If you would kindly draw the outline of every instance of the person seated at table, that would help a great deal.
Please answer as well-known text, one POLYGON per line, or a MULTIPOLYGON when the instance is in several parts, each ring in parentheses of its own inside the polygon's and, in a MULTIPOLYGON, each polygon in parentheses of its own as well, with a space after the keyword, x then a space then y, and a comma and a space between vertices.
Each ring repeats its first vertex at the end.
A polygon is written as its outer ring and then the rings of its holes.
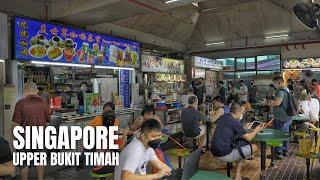
POLYGON ((185 136, 193 138, 199 138, 199 143, 197 148, 202 149, 205 141, 206 136, 205 138, 206 129, 204 125, 202 125, 202 122, 203 116, 200 111, 197 110, 198 106, 198 100, 196 96, 190 96, 188 100, 188 102, 189 106, 181 111, 181 119, 183 131, 185 135, 185 136))
MULTIPOLYGON (((116 121, 114 112, 111 110, 107 110, 109 111, 104 112, 102 116, 103 122, 103 126, 107 127, 112 126, 114 126, 115 122, 116 121)), ((129 129, 130 128, 126 128, 123 130, 119 130, 120 133, 117 135, 119 135, 119 139, 114 142, 119 145, 119 150, 116 151, 121 151, 126 146, 127 140, 127 136, 129 129)), ((98 174, 106 174, 114 172, 114 166, 94 166, 92 169, 92 171, 98 174)), ((116 150, 97 149, 94 151, 99 152, 114 151, 116 150)))
POLYGON ((114 179, 117 180, 146 179, 160 179, 171 174, 171 169, 165 164, 159 160, 155 154, 154 150, 158 147, 161 141, 161 124, 157 120, 153 119, 145 120, 141 125, 141 132, 138 137, 136 137, 120 152, 119 166, 115 166, 114 179), (151 174, 146 174, 147 163, 151 163, 151 165, 159 170, 157 173, 151 174))
POLYGON ((315 124, 319 121, 319 102, 317 99, 313 98, 312 99, 310 93, 307 89, 306 91, 302 91, 300 97, 300 105, 302 114, 309 117, 309 121, 304 123, 306 127, 312 128, 316 128, 315 124))
POLYGON ((4 139, 1 136, 0 139, 0 179, 4 178, 6 176, 14 176, 15 174, 15 168, 13 164, 12 153, 10 149, 9 142, 4 139))
POLYGON ((150 119, 156 119, 160 124, 162 128, 163 126, 162 122, 159 116, 155 114, 155 111, 153 106, 151 105, 145 105, 143 109, 140 116, 135 120, 131 128, 130 129, 131 132, 133 133, 137 132, 140 128, 143 122, 150 119))
POLYGON ((237 163, 235 180, 242 180, 241 171, 244 159, 250 158, 253 154, 256 150, 257 152, 258 146, 250 143, 256 135, 257 133, 261 131, 265 128, 265 124, 258 125, 252 132, 246 132, 240 120, 243 114, 243 109, 239 103, 233 103, 230 109, 230 114, 226 114, 221 117, 217 120, 217 125, 216 129, 212 138, 211 146, 211 150, 212 154, 220 160, 226 162, 231 162, 236 161, 237 163))
POLYGON ((213 107, 214 109, 211 114, 211 121, 212 123, 216 122, 218 118, 225 114, 229 113, 230 111, 230 107, 224 105, 224 102, 222 97, 220 96, 216 96, 213 100, 213 107))
MULTIPOLYGON (((94 126, 92 127, 98 126, 102 126, 103 124, 103 120, 102 115, 99 115, 97 116, 92 120, 89 122, 88 126, 94 126)), ((105 112, 109 111, 109 110, 114 112, 115 110, 115 106, 113 102, 108 102, 104 104, 103 108, 103 112, 105 112)), ((116 126, 120 124, 119 123, 116 119, 115 124, 116 126)))

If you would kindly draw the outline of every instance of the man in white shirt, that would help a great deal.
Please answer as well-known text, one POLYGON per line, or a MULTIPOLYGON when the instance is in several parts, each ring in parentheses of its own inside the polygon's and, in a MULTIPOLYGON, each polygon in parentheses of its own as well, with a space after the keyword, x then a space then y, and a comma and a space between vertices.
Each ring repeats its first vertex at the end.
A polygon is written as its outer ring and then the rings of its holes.
POLYGON ((159 145, 161 141, 161 125, 157 120, 151 119, 150 120, 144 121, 141 126, 141 133, 138 137, 133 139, 132 142, 127 145, 120 154, 120 158, 119 165, 115 168, 114 177, 115 180, 142 180, 160 179, 171 174, 171 169, 165 164, 158 159, 154 151, 159 145), (156 174, 146 174, 146 168, 149 161, 153 167, 159 170, 156 174))
POLYGON ((240 80, 239 82, 240 86, 239 91, 238 95, 239 93, 239 98, 240 102, 246 101, 244 102, 248 101, 248 87, 245 85, 243 80, 240 80))

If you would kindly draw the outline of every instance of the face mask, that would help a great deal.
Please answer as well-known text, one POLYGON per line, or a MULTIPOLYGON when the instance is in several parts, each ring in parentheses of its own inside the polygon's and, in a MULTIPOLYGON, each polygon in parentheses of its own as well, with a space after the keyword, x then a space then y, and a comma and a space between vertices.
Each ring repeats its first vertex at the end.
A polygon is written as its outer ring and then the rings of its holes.
POLYGON ((81 86, 81 91, 86 91, 87 89, 87 87, 83 86, 81 86))
POLYGON ((148 141, 147 145, 153 149, 154 149, 158 148, 161 142, 161 140, 160 139, 156 139, 151 141, 148 139, 146 135, 144 136, 146 137, 148 141))

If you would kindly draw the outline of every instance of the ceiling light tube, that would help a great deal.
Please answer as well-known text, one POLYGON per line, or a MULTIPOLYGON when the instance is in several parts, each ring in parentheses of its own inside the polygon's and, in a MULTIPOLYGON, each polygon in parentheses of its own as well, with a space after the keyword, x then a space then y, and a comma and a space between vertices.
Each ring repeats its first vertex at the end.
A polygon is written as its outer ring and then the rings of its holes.
POLYGON ((0 63, 4 63, 5 61, 6 60, 0 59, 0 63))
POLYGON ((78 64, 73 64, 65 63, 51 62, 35 61, 31 61, 32 64, 36 64, 47 65, 51 65, 62 66, 77 67, 90 68, 91 66, 92 65, 78 64))
POLYGON ((280 34, 282 35, 277 35, 265 36, 265 39, 269 39, 278 38, 285 38, 290 36, 287 34, 280 34))
POLYGON ((206 44, 207 46, 214 45, 224 44, 226 42, 221 41, 223 42, 218 42, 208 43, 206 44))
POLYGON ((172 2, 180 1, 178 0, 168 0, 170 1, 166 1, 165 4, 174 3, 172 2))
POLYGON ((115 67, 105 66, 101 66, 98 65, 94 66, 94 68, 101 69, 107 69, 122 70, 134 70, 134 68, 119 67, 115 67))

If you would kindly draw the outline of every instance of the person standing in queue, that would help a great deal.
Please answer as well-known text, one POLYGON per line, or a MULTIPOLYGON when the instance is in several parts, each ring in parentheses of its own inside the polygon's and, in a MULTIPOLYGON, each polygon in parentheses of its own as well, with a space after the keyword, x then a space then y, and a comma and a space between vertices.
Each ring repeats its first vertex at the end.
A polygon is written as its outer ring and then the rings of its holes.
POLYGON ((248 101, 248 88, 245 84, 243 80, 240 80, 239 83, 240 86, 239 91, 239 100, 240 102, 245 101, 245 102, 248 101))
POLYGON ((218 96, 220 96, 221 97, 223 102, 226 102, 226 92, 227 92, 225 87, 224 86, 224 82, 222 81, 218 81, 218 89, 219 87, 218 96))
POLYGON ((197 96, 198 100, 198 106, 202 105, 205 100, 206 90, 205 85, 203 81, 205 81, 201 78, 199 78, 196 82, 196 87, 194 89, 194 94, 197 96))
POLYGON ((288 79, 287 82, 287 86, 290 91, 293 92, 294 88, 292 79, 288 79))
MULTIPOLYGON (((283 78, 279 76, 278 76, 274 78, 273 79, 273 83, 275 87, 277 90, 275 95, 275 99, 276 100, 267 102, 267 106, 273 108, 274 119, 273 124, 274 128, 277 129, 281 130, 286 133, 289 133, 289 128, 292 122, 292 117, 287 115, 286 111, 288 107, 288 101, 290 90, 285 86, 283 78)), ((284 141, 283 143, 283 147, 277 148, 275 148, 275 158, 280 160, 283 159, 283 156, 287 156, 289 146, 289 142, 288 141, 284 141)))
POLYGON ((250 85, 249 92, 249 102, 252 103, 256 103, 256 99, 258 95, 258 89, 256 85, 255 86, 255 82, 256 81, 252 80, 250 85))
POLYGON ((153 119, 145 120, 141 125, 141 132, 138 137, 134 138, 120 153, 119 166, 115 166, 114 177, 115 180, 121 180, 144 179, 148 180, 155 179, 160 179, 171 174, 171 169, 165 164, 158 159, 156 155, 154 150, 158 147, 161 141, 161 125, 157 120, 153 119), (157 173, 150 174, 146 175, 147 164, 150 163, 153 167, 158 169, 157 173))
POLYGON ((211 150, 212 154, 220 160, 224 162, 230 162, 237 161, 236 168, 236 175, 235 180, 241 180, 242 176, 241 172, 244 160, 249 158, 258 150, 258 146, 255 144, 251 144, 250 141, 261 131, 265 128, 265 123, 258 126, 252 131, 247 133, 240 121, 244 111, 242 106, 238 103, 233 103, 230 109, 230 113, 224 115, 217 120, 217 126, 212 138, 211 146, 211 150))
MULTIPOLYGON (((28 82, 24 84, 23 91, 24 97, 16 103, 12 121, 13 128, 16 126, 20 126, 24 127, 29 126, 46 126, 50 119, 49 106, 46 100, 45 100, 37 94, 37 85, 33 82, 28 82)), ((20 173, 21 179, 26 180, 28 179, 28 166, 23 165, 21 168, 20 173)), ((36 166, 38 180, 43 179, 44 175, 44 166, 36 166)), ((18 150, 24 152, 41 152, 45 150, 38 150, 34 149, 30 150, 24 149, 26 150, 18 150)))

